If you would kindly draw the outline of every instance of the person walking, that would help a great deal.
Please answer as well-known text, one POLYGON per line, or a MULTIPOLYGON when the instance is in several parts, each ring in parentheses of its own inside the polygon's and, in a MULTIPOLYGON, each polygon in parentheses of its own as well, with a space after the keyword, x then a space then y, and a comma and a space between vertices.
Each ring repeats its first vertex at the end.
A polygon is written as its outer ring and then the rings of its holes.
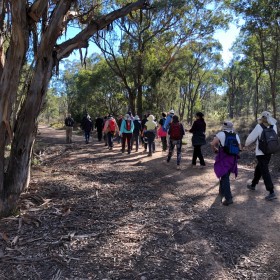
POLYGON ((182 123, 179 122, 179 119, 177 115, 173 115, 172 120, 172 121, 170 124, 168 132, 169 136, 169 150, 167 160, 168 164, 169 163, 173 154, 175 146, 177 147, 177 169, 180 169, 181 158, 182 140, 183 136, 185 135, 185 131, 183 126, 182 123))
POLYGON ((72 143, 72 136, 73 132, 74 120, 71 116, 70 112, 67 117, 65 119, 64 124, 65 122, 66 132, 66 143, 72 143))
POLYGON ((119 128, 116 121, 111 114, 109 114, 106 121, 104 125, 104 132, 106 132, 107 136, 107 141, 108 149, 111 150, 113 149, 113 138, 115 134, 119 132, 119 128))
POLYGON ((193 153, 192 162, 192 166, 196 166, 197 157, 198 158, 200 162, 200 166, 204 168, 205 164, 204 158, 201 151, 201 146, 206 144, 206 139, 205 134, 206 128, 206 124, 204 120, 204 116, 202 112, 197 112, 195 116, 196 118, 189 132, 193 134, 192 137, 192 144, 194 148, 193 153))
POLYGON ((166 118, 165 122, 163 126, 163 129, 166 133, 167 131, 166 139, 167 137, 167 143, 168 145, 170 141, 169 137, 169 133, 168 132, 170 124, 172 120, 173 116, 175 113, 176 112, 172 109, 171 109, 168 114, 166 118))
POLYGON ((164 112, 162 112, 162 117, 159 122, 158 137, 160 137, 162 145, 162 150, 164 153, 167 149, 167 137, 166 139, 167 133, 163 128, 164 125, 166 120, 166 113, 164 112))
MULTIPOLYGON (((117 122, 119 129, 120 130, 121 125, 123 118, 123 116, 121 115, 119 115, 117 122)), ((118 132, 117 135, 117 143, 120 144, 121 143, 121 139, 120 132, 118 132)))
POLYGON ((84 131, 85 141, 86 144, 90 143, 89 142, 90 137, 90 133, 93 129, 93 124, 90 116, 87 112, 86 114, 83 118, 81 126, 84 131))
POLYGON ((143 136, 146 137, 147 137, 148 145, 148 156, 152 156, 152 153, 155 152, 155 142, 154 142, 156 135, 157 124, 153 115, 149 115, 147 118, 147 121, 144 126, 145 127, 143 132, 143 136))
POLYGON ((132 120, 131 119, 129 114, 126 114, 123 119, 121 125, 120 131, 120 135, 122 138, 122 153, 126 152, 125 151, 125 145, 127 141, 127 153, 130 154, 131 150, 131 141, 134 128, 134 124, 132 120))
POLYGON ((108 117, 106 114, 103 119, 103 124, 102 129, 103 135, 103 139, 105 146, 108 146, 107 133, 104 129, 104 127, 108 117))
POLYGON ((134 123, 133 137, 132 142, 131 149, 133 149, 134 141, 135 143, 135 147, 136 145, 135 149, 137 149, 134 151, 138 152, 139 146, 139 139, 141 132, 141 123, 140 119, 138 115, 135 115, 133 123, 134 123))
POLYGON ((225 200, 221 202, 225 207, 233 203, 232 195, 230 185, 230 173, 234 173, 236 178, 238 174, 238 166, 237 166, 239 155, 238 157, 239 150, 241 150, 240 138, 239 138, 238 134, 234 133, 233 127, 233 123, 230 121, 224 121, 222 131, 218 132, 211 143, 211 147, 214 152, 217 153, 215 160, 214 167, 214 171, 216 175, 220 180, 219 193, 223 199, 224 196, 225 200), (227 137, 231 136, 233 140, 228 142, 227 137), (230 153, 229 150, 235 150, 230 153))
POLYGON ((95 128, 97 131, 97 137, 99 142, 101 142, 102 138, 103 121, 103 118, 99 116, 98 116, 95 121, 95 128))
POLYGON ((270 201, 276 199, 276 195, 274 191, 274 187, 269 170, 269 165, 271 157, 271 154, 266 154, 260 150, 259 144, 260 144, 259 140, 264 129, 272 126, 277 135, 276 119, 273 118, 270 112, 264 111, 258 119, 258 123, 259 122, 248 136, 245 142, 245 146, 248 146, 255 142, 256 142, 255 154, 257 160, 257 164, 255 168, 254 175, 251 184, 247 185, 247 188, 254 191, 256 189, 256 185, 258 184, 260 179, 263 178, 266 189, 269 193, 265 198, 265 199, 270 201))

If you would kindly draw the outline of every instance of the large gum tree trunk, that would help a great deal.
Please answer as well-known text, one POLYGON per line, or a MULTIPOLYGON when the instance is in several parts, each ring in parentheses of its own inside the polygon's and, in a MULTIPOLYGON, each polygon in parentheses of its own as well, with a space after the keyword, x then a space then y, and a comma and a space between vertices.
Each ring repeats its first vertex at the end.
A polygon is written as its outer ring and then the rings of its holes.
MULTIPOLYGON (((52 72, 60 60, 70 55, 73 50, 88 46, 88 41, 91 36, 99 30, 104 28, 113 21, 118 18, 122 17, 135 10, 147 5, 147 1, 143 0, 136 1, 106 15, 100 17, 96 20, 91 20, 85 28, 73 38, 67 40, 59 45, 57 45, 57 40, 68 21, 67 16, 72 4, 77 1, 71 0, 65 0, 56 2, 54 9, 48 13, 49 1, 43 0, 36 0, 33 4, 22 0, 14 0, 9 2, 11 9, 12 24, 10 42, 9 48, 5 54, 5 63, 0 63, 0 217, 9 215, 17 206, 17 202, 21 193, 29 182, 31 157, 33 145, 36 136, 37 128, 37 120, 47 92, 49 82, 52 76, 52 72), (24 101, 17 115, 13 132, 11 128, 10 118, 12 114, 17 95, 21 72, 24 65, 27 54, 29 37, 30 33, 39 21, 46 25, 41 35, 36 38, 41 40, 36 46, 36 53, 34 49, 35 63, 32 79, 28 84, 28 90, 24 101), (11 150, 6 169, 4 152, 9 137, 11 141, 11 150), (51 15, 48 20, 42 21, 46 15, 51 15), (32 6, 27 7, 28 3, 32 6)), ((4 31, 1 28, 4 17, 0 18, 0 31, 4 31)), ((0 56, 3 57, 3 48, 0 48, 0 56)), ((2 41, 1 32, 0 34, 0 42, 2 41)))
POLYGON ((4 188, 5 197, 3 210, 8 213, 12 209, 15 207, 20 194, 29 183, 29 178, 31 159, 32 150, 37 131, 37 118, 40 112, 47 90, 47 86, 51 77, 52 64, 52 58, 43 57, 37 64, 32 82, 25 101, 18 116, 15 126, 14 137, 14 141, 12 142, 10 159, 4 182, 5 190, 4 188))

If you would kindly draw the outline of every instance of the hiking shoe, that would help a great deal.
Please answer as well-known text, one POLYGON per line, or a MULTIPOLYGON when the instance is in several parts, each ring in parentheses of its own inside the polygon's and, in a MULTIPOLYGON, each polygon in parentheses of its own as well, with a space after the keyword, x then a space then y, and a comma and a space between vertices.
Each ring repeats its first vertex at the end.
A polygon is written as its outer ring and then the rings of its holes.
POLYGON ((228 200, 225 200, 221 203, 225 206, 229 206, 230 204, 234 204, 233 203, 232 199, 228 200))
POLYGON ((250 185, 247 185, 247 188, 251 190, 255 190, 255 185, 254 187, 251 183, 250 185))
POLYGON ((152 153, 148 153, 148 155, 146 156, 151 157, 152 155, 152 153))
POLYGON ((264 198, 269 201, 270 201, 278 198, 276 197, 275 193, 272 193, 268 195, 264 198))

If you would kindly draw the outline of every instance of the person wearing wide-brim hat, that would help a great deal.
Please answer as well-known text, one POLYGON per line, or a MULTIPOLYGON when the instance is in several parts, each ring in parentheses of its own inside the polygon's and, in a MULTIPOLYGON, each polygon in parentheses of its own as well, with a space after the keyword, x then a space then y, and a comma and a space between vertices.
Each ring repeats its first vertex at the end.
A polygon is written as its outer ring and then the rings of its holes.
POLYGON ((256 142, 255 152, 257 160, 257 164, 255 168, 253 180, 252 180, 251 184, 247 185, 247 188, 251 190, 255 190, 256 186, 262 177, 266 188, 269 193, 265 198, 267 200, 272 200, 276 199, 276 195, 274 191, 274 187, 269 170, 269 163, 271 158, 271 154, 264 154, 259 148, 259 139, 263 131, 263 126, 268 127, 273 126, 274 131, 277 133, 276 119, 272 117, 271 113, 267 111, 263 111, 258 119, 258 123, 253 130, 248 136, 245 142, 245 146, 248 146, 253 143, 256 142))

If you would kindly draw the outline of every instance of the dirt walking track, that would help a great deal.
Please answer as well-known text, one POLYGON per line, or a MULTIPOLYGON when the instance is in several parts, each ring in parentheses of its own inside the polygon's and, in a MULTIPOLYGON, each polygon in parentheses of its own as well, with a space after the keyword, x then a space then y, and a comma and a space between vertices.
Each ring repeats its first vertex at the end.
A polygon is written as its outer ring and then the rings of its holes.
POLYGON ((205 150, 207 167, 203 169, 194 169, 189 167, 192 151, 190 146, 184 147, 182 159, 182 169, 177 171, 175 157, 167 165, 165 153, 157 152, 148 158, 141 148, 139 152, 134 151, 129 155, 121 153, 119 144, 111 152, 95 139, 86 145, 81 135, 74 135, 74 144, 65 144, 65 131, 42 126, 37 141, 37 164, 33 167, 30 188, 22 195, 20 215, 0 220, 0 279, 75 279, 122 280, 126 279, 153 280, 168 280, 247 279, 270 280, 280 279, 280 200, 279 177, 273 176, 279 198, 271 203, 264 200, 266 193, 264 185, 260 183, 255 192, 245 189, 253 173, 252 163, 246 163, 246 158, 240 160, 238 179, 231 178, 234 204, 228 207, 222 206, 218 197, 218 181, 213 172, 213 155, 205 150))

